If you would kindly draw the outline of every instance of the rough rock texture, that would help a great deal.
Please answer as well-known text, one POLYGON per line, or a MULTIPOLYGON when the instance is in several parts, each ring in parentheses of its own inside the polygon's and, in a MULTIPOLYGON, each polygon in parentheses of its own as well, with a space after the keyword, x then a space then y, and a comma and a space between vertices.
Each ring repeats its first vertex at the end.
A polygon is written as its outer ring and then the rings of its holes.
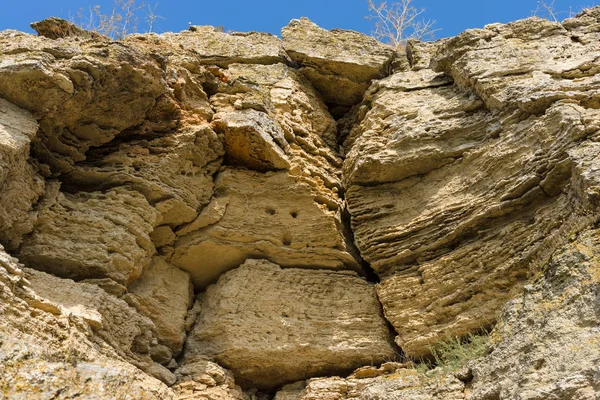
POLYGON ((292 20, 289 25, 283 28, 281 33, 284 47, 292 59, 300 65, 300 71, 311 81, 327 103, 344 106, 351 106, 361 101, 363 94, 373 79, 381 78, 387 74, 393 57, 395 53, 393 48, 384 45, 371 37, 352 31, 337 29, 329 31, 319 27, 306 18, 302 18, 298 20, 292 20))
POLYGON ((151 319, 155 324, 159 341, 170 348, 175 355, 180 352, 186 337, 185 332, 185 318, 192 303, 193 293, 193 287, 189 274, 171 265, 159 257, 154 257, 149 266, 145 268, 141 276, 128 287, 129 294, 124 299, 141 313, 151 319))
POLYGON ((32 234, 21 245, 19 256, 23 261, 38 268, 62 277, 69 277, 78 279, 93 278, 110 278, 121 283, 130 282, 138 277, 145 266, 149 264, 155 249, 149 236, 157 219, 157 214, 142 195, 135 191, 117 188, 105 193, 97 192, 80 192, 74 195, 60 192, 58 182, 50 183, 45 197, 39 206, 39 215, 32 234))
POLYGON ((94 285, 81 284, 33 271, 27 272, 27 280, 20 265, 0 248, 0 397, 14 399, 77 398, 101 399, 111 396, 126 399, 173 399, 173 394, 164 384, 131 365, 131 361, 140 366, 144 363, 143 356, 131 349, 133 342, 146 343, 152 338, 143 335, 150 326, 150 321, 134 314, 127 304, 108 295, 94 285))
POLYGON ((505 25, 495 24, 432 43, 409 41, 401 54, 357 32, 321 29, 306 19, 292 21, 278 37, 256 33, 225 33, 211 27, 191 27, 188 32, 134 35, 117 42, 54 17, 32 25, 40 36, 11 31, 0 32, 0 246, 0 384, 0 398, 154 398, 267 399, 252 386, 273 390, 288 382, 311 379, 279 391, 278 399, 411 398, 433 399, 598 398, 598 333, 597 224, 600 198, 600 7, 558 23, 533 18, 505 25), (372 367, 403 354, 417 359, 446 336, 464 336, 498 322, 491 353, 458 372, 434 375, 391 363, 372 367), (346 378, 325 377, 361 368, 346 378), (376 287, 355 273, 380 280, 376 287), (17 255, 25 269, 7 254, 17 255), (235 386, 233 376, 247 391, 235 386))
POLYGON ((175 265, 190 272, 196 286, 202 288, 215 281, 224 272, 240 265, 248 258, 266 258, 283 266, 292 267, 360 270, 360 265, 353 257, 341 232, 343 228, 337 203, 332 204, 321 198, 319 190, 314 188, 306 179, 296 179, 284 172, 257 173, 252 171, 228 169, 217 176, 215 197, 195 221, 176 233, 182 236, 177 240, 171 262, 175 265))
POLYGON ((523 400, 560 399, 597 399, 600 390, 600 229, 591 229, 583 232, 555 253, 534 284, 526 286, 524 295, 508 302, 493 336, 497 343, 492 353, 473 367, 473 400, 518 398, 523 400))
POLYGON ((358 366, 390 360, 396 357, 388 329, 380 313, 380 306, 376 298, 374 287, 351 272, 311 271, 296 269, 282 269, 275 264, 262 260, 249 260, 240 267, 223 275, 216 284, 208 288, 202 300, 201 312, 196 326, 187 341, 186 356, 206 356, 231 370, 241 384, 252 387, 269 388, 313 376, 349 372, 358 366))
POLYGON ((465 384, 451 375, 440 377, 428 378, 414 369, 398 368, 386 369, 365 368, 356 372, 347 378, 334 377, 330 378, 317 378, 284 386, 281 391, 276 393, 275 400, 342 400, 349 399, 372 400, 384 400, 388 399, 401 400, 465 400, 465 384))
POLYGON ((178 395, 180 399, 200 399, 223 400, 248 400, 252 398, 244 393, 240 387, 235 385, 234 377, 232 373, 212 362, 198 358, 193 358, 189 360, 177 370, 177 383, 173 388, 178 395))
POLYGON ((0 241, 12 249, 19 246, 23 234, 27 234, 32 230, 35 213, 32 209, 32 205, 35 204, 44 190, 44 180, 29 161, 30 142, 37 132, 37 121, 28 113, 0 97, 0 194, 0 228, 0 241))
POLYGON ((515 295, 514 289, 525 282, 529 274, 543 265, 551 254, 568 236, 594 221, 598 203, 589 196, 595 189, 596 160, 592 150, 599 126, 592 64, 600 55, 596 32, 583 31, 574 20, 562 25, 534 18, 505 25, 495 25, 469 32, 420 50, 423 58, 431 57, 434 70, 421 67, 397 72, 371 86, 362 104, 354 109, 352 124, 346 126, 344 178, 355 240, 362 256, 383 279, 377 289, 387 317, 398 333, 397 342, 409 356, 419 357, 429 353, 428 346, 446 336, 462 335, 493 323, 505 302, 515 295))
POLYGON ((254 32, 244 33, 240 32, 226 33, 212 26, 191 26, 188 31, 184 31, 178 34, 168 33, 160 35, 160 40, 177 45, 181 49, 192 52, 200 64, 214 65, 225 67, 235 63, 258 64, 274 64, 288 61, 288 57, 283 48, 280 41, 276 36, 265 33, 254 32))

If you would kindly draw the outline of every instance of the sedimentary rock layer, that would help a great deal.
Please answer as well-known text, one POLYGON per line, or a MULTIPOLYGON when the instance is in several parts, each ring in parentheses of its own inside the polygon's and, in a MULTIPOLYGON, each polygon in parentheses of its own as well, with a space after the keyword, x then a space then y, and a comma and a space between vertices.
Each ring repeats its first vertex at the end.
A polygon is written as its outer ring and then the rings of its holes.
POLYGON ((251 387, 269 388, 313 376, 346 373, 363 364, 379 363, 396 357, 388 329, 383 319, 373 286, 351 272, 313 271, 298 269, 281 269, 278 265, 262 260, 249 260, 240 267, 223 275, 215 285, 209 287, 203 297, 200 315, 196 326, 187 341, 186 356, 205 356, 232 370, 239 382, 251 387))
POLYGON ((565 25, 535 19, 468 32, 428 48, 416 49, 432 60, 433 70, 417 65, 411 70, 400 70, 371 86, 362 103, 353 111, 354 123, 346 128, 344 178, 355 241, 363 257, 383 279, 377 289, 387 317, 399 334, 396 342, 410 355, 418 357, 428 354, 428 346, 446 336, 462 335, 493 323, 499 310, 531 272, 542 266, 551 254, 567 237, 595 220, 596 203, 590 203, 588 192, 596 186, 593 176, 597 168, 588 148, 597 138, 599 112, 593 104, 598 94, 590 64, 600 55, 595 33, 582 31, 574 20, 565 25), (588 154, 586 163, 578 160, 580 152, 588 154), (572 44, 571 36, 581 37, 581 41, 572 44))

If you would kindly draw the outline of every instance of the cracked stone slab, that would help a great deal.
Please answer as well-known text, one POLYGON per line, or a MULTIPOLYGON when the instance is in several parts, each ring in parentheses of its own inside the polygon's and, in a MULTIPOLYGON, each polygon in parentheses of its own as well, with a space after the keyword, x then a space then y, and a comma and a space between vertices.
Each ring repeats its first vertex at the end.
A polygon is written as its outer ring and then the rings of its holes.
POLYGON ((215 285, 209 287, 202 299, 201 312, 195 328, 189 336, 184 357, 206 356, 231 370, 240 384, 252 387, 273 388, 282 384, 314 376, 346 373, 365 364, 376 364, 396 357, 391 341, 390 333, 382 316, 373 285, 360 278, 353 272, 283 268, 264 260, 249 260, 240 267, 224 274, 215 285))

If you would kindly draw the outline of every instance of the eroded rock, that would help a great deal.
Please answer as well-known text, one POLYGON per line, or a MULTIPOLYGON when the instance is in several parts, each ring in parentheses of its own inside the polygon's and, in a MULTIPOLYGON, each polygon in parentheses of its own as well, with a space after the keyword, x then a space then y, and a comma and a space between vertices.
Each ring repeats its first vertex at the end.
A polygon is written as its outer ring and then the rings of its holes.
POLYGON ((600 360, 600 306, 598 299, 600 284, 600 231, 596 228, 585 231, 557 251, 544 269, 543 273, 534 284, 526 286, 523 295, 507 303, 493 336, 496 343, 491 354, 473 366, 473 400, 480 400, 492 398, 507 399, 517 396, 525 400, 554 398, 559 399, 594 399, 600 391, 600 373, 598 360, 600 360))
POLYGON ((395 53, 394 49, 381 43, 369 36, 357 32, 338 29, 328 31, 319 27, 306 18, 302 18, 298 20, 292 20, 289 25, 283 28, 281 33, 284 47, 292 59, 300 65, 300 70, 313 84, 322 95, 325 101, 334 105, 351 106, 361 101, 363 94, 370 85, 371 80, 386 76, 395 53))
POLYGON ((145 268, 141 276, 128 287, 129 293, 124 299, 142 314, 151 319, 155 324, 159 341, 167 346, 176 355, 180 352, 186 337, 185 332, 185 320, 188 309, 191 305, 193 294, 193 288, 189 274, 171 265, 159 257, 154 257, 149 266, 145 268))
POLYGON ((370 400, 385 400, 389 399, 408 400, 465 400, 465 384, 451 375, 435 377, 428 377, 415 369, 401 368, 391 372, 385 373, 379 376, 364 378, 352 376, 345 379, 338 377, 311 379, 307 381, 284 386, 275 396, 275 400, 328 400, 332 399, 341 400, 351 399, 370 400))
POLYGON ((361 267, 352 254, 352 249, 343 233, 340 206, 336 197, 332 200, 324 197, 318 188, 313 187, 310 180, 293 177, 285 172, 260 173, 239 169, 227 169, 218 175, 216 182, 216 196, 212 203, 204 209, 196 221, 176 232, 180 237, 175 243, 174 252, 170 262, 191 273, 196 288, 202 288, 215 281, 222 273, 240 265, 248 258, 266 258, 282 266, 289 267, 340 269, 352 269, 361 272, 361 267))
POLYGON ((138 315, 122 301, 111 297, 94 285, 77 283, 32 270, 23 271, 15 259, 9 256, 0 247, 0 394, 7 398, 48 398, 60 394, 63 398, 119 396, 125 399, 174 399, 173 392, 164 384, 129 363, 144 366, 144 356, 131 349, 136 338, 148 340, 141 332, 152 327, 150 321, 138 315))
POLYGON ((30 144, 38 129, 37 121, 30 114, 0 97, 0 194, 0 241, 6 245, 12 250, 19 246, 22 236, 32 231, 35 218, 35 213, 32 208, 44 191, 45 182, 36 169, 29 161, 30 144))
POLYGON ((282 269, 277 265, 264 260, 249 260, 240 267, 221 276, 218 283, 208 288, 202 300, 201 312, 196 326, 188 339, 185 356, 206 356, 231 370, 240 384, 261 388, 269 388, 313 376, 346 373, 361 365, 372 363, 376 364, 396 357, 388 329, 380 313, 380 307, 372 285, 350 272, 294 269, 282 269))
POLYGON ((58 182, 51 182, 45 196, 39 207, 39 213, 33 232, 22 244, 19 251, 19 257, 30 266, 61 276, 78 279, 95 278, 110 278, 121 283, 131 282, 139 276, 143 268, 149 264, 155 249, 149 236, 158 219, 158 214, 139 192, 120 188, 113 189, 105 193, 97 192, 81 192, 74 194, 60 192, 58 182))
POLYGON ((362 104, 353 110, 353 123, 344 122, 346 160, 344 164, 344 178, 355 241, 362 256, 382 278, 378 291, 386 316, 398 332, 397 342, 408 355, 419 358, 429 353, 429 346, 446 336, 460 336, 492 324, 503 305, 528 278, 530 273, 543 266, 555 249, 571 235, 593 222, 596 160, 589 142, 596 141, 598 110, 592 105, 597 95, 591 58, 598 58, 596 43, 585 38, 571 46, 571 34, 559 24, 535 19, 470 31, 432 46, 436 49, 431 58, 435 71, 418 64, 413 70, 401 70, 371 86, 362 104), (588 71, 574 76, 573 68, 588 71))

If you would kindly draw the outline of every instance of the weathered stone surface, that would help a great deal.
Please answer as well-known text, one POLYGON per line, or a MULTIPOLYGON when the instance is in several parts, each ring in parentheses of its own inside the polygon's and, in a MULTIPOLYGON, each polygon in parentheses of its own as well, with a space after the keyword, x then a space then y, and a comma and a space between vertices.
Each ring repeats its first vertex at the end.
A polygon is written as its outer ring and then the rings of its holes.
POLYGON ((285 169, 290 168, 290 162, 285 150, 289 150, 289 145, 285 139, 282 129, 264 113, 251 109, 246 110, 221 113, 216 114, 213 121, 218 131, 224 135, 226 162, 232 165, 244 166, 252 170, 263 171, 285 169))
POLYGON ((570 33, 560 25, 535 19, 468 32, 438 44, 432 59, 437 72, 418 66, 409 71, 400 71, 374 84, 353 113, 354 123, 344 122, 345 150, 344 178, 355 241, 362 256, 383 279, 377 289, 387 317, 399 334, 396 342, 411 356, 419 357, 429 353, 428 346, 446 336, 462 335, 493 323, 499 310, 531 273, 541 266, 565 239, 595 220, 590 213, 597 208, 595 174, 597 162, 592 150, 600 115, 593 103, 598 95, 592 61, 599 56, 596 43, 582 37, 582 42, 571 45, 570 33), (573 68, 586 70, 577 76, 573 68))
POLYGON ((153 363, 149 354, 156 341, 156 329, 151 320, 137 312, 124 301, 113 297, 97 286, 85 283, 78 283, 67 279, 63 279, 32 269, 25 269, 25 276, 34 292, 43 299, 37 303, 37 307, 80 319, 88 325, 96 336, 100 338, 114 350, 118 355, 151 374, 172 384, 174 379, 167 370, 153 363))
POLYGON ((555 253, 539 278, 534 284, 526 286, 524 294, 508 303, 493 334, 496 344, 493 352, 473 367, 473 389, 471 400, 520 398, 524 400, 559 399, 596 399, 600 390, 600 304, 598 300, 600 289, 600 230, 594 228, 583 232, 555 253))
POLYGON ((143 356, 133 352, 130 347, 138 334, 139 339, 148 340, 142 335, 142 329, 150 328, 149 321, 138 315, 122 301, 112 298, 94 285, 80 284, 31 270, 25 275, 18 264, 0 248, 0 397, 15 399, 30 399, 59 397, 64 399, 77 398, 103 399, 108 396, 126 399, 174 399, 173 392, 166 386, 130 364, 134 360, 143 361, 143 356))
POLYGON ((347 243, 343 231, 340 207, 335 198, 331 200, 324 197, 319 189, 312 186, 310 180, 291 176, 285 172, 269 172, 264 174, 240 169, 227 169, 219 174, 216 179, 215 200, 205 208, 196 221, 176 232, 181 237, 176 241, 171 263, 191 273, 195 286, 200 289, 216 281, 219 275, 242 264, 248 258, 266 258, 282 266, 293 267, 362 270, 352 253, 351 245, 347 243))
POLYGON ((40 21, 35 22, 29 25, 38 33, 38 35, 46 37, 50 39, 57 39, 74 36, 86 39, 92 38, 97 39, 108 39, 104 35, 83 29, 71 22, 55 17, 51 17, 40 21))
POLYGON ((385 400, 389 399, 406 400, 465 400, 465 384, 451 375, 431 378, 426 376, 414 369, 398 369, 392 372, 388 372, 379 376, 363 378, 352 376, 345 379, 337 377, 311 379, 307 381, 284 386, 275 396, 275 400, 344 400, 348 399, 371 400, 385 400))
POLYGON ((249 400, 253 398, 243 393, 240 387, 236 386, 233 374, 229 371, 212 362, 198 358, 192 358, 176 370, 177 380, 177 384, 173 386, 173 390, 177 393, 180 399, 202 399, 207 398, 213 400, 249 400))
POLYGON ((164 41, 176 46, 185 51, 190 51, 194 53, 196 60, 199 64, 214 65, 225 67, 234 63, 261 64, 272 64, 286 62, 288 58, 278 38, 272 34, 255 32, 243 33, 239 32, 227 33, 218 30, 211 26, 191 26, 188 31, 183 31, 177 34, 169 33, 159 35, 159 40, 164 41))
POLYGON ((79 279, 94 278, 110 278, 121 283, 131 282, 139 276, 143 268, 148 265, 155 250, 149 236, 158 218, 158 214, 138 192, 121 188, 115 188, 105 193, 97 192, 80 192, 76 194, 61 193, 57 182, 50 182, 44 199, 39 206, 39 215, 32 234, 28 236, 21 246, 19 253, 20 258, 30 266, 64 277, 79 279))
POLYGON ((142 314, 151 319, 155 324, 159 341, 169 347, 175 355, 181 351, 185 338, 185 320, 188 309, 191 305, 193 294, 193 288, 189 274, 171 265, 159 257, 154 257, 149 266, 145 268, 141 276, 128 287, 129 292, 124 299, 142 314))
POLYGON ((104 147, 98 150, 92 150, 87 153, 89 160, 73 169, 66 177, 67 187, 78 189, 108 190, 115 187, 126 186, 140 192, 159 213, 158 224, 173 228, 196 219, 199 210, 209 202, 213 192, 213 175, 220 166, 223 153, 223 146, 216 134, 207 124, 187 126, 169 135, 151 140, 136 140, 104 147))
POLYGON ((292 20, 289 25, 283 28, 281 33, 284 47, 292 59, 300 64, 300 70, 313 84, 322 95, 326 102, 337 105, 350 106, 360 102, 363 94, 370 84, 371 80, 386 76, 395 52, 393 48, 385 45, 371 37, 357 32, 338 29, 328 31, 319 27, 306 18, 302 18, 298 20, 292 20))
POLYGON ((83 40, 76 37, 69 37, 58 41, 13 31, 0 32, 0 52, 2 59, 0 66, 0 96, 13 103, 33 113, 40 125, 40 130, 34 142, 34 149, 38 159, 50 165, 54 172, 69 172, 75 163, 86 159, 85 153, 90 148, 106 144, 124 131, 143 134, 155 130, 168 130, 173 128, 179 115, 179 110, 169 95, 169 89, 163 77, 164 71, 156 59, 133 48, 113 41, 83 40))
POLYGON ((16 248, 20 243, 22 235, 29 233, 32 229, 35 218, 35 214, 32 208, 44 191, 44 181, 29 161, 30 140, 36 135, 38 126, 35 120, 29 113, 0 98, 0 237, 0 241, 12 249, 16 248))
POLYGON ((312 176, 315 181, 322 181, 327 188, 341 190, 341 178, 340 169, 342 161, 337 152, 337 140, 336 123, 327 110, 327 108, 316 91, 297 70, 282 64, 268 65, 253 65, 233 64, 226 71, 228 78, 227 83, 221 83, 211 101, 211 105, 221 113, 225 112, 253 110, 267 114, 249 113, 254 118, 261 121, 265 124, 278 126, 283 131, 283 140, 280 132, 276 132, 274 141, 285 153, 291 164, 289 170, 295 175, 312 176))
POLYGON ((196 326, 188 339, 185 356, 206 356, 231 370, 241 384, 263 388, 272 388, 281 384, 320 375, 344 373, 364 364, 379 363, 396 357, 388 329, 382 317, 373 286, 351 272, 338 272, 319 270, 283 269, 265 260, 249 260, 240 267, 221 276, 218 283, 208 288, 202 300, 201 312, 196 326))

